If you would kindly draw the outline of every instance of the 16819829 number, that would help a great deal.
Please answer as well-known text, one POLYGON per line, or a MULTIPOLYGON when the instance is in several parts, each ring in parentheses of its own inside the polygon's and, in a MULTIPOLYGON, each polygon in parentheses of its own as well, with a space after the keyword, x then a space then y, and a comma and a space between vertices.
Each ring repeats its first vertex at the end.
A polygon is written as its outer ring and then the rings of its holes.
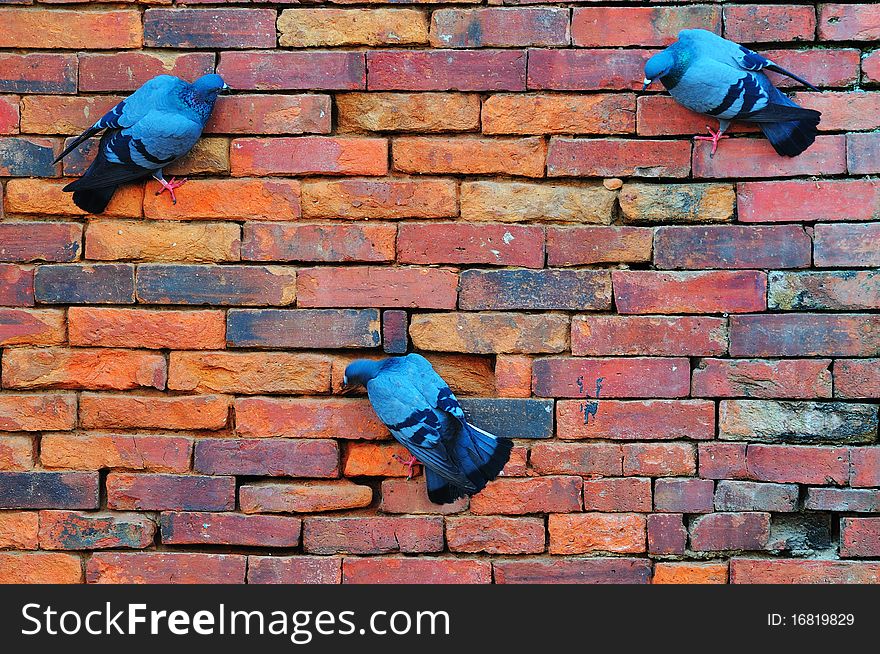
POLYGON ((785 615, 777 613, 768 614, 768 626, 795 626, 799 627, 804 626, 850 626, 854 625, 855 617, 853 613, 796 613, 785 615))

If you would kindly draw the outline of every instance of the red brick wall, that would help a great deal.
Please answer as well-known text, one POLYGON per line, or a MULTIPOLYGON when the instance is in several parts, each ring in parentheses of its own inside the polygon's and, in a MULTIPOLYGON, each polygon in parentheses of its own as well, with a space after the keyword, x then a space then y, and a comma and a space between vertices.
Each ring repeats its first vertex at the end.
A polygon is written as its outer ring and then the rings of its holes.
POLYGON ((880 448, 877 444, 880 346, 880 148, 880 4, 606 3, 480 2, 293 6, 278 3, 89 5, 2 0, 0 42, 0 348, 0 580, 33 582, 198 581, 610 581, 627 582, 880 581, 880 448), (517 440, 504 476, 472 500, 441 508, 428 504, 420 478, 409 482, 391 454, 400 452, 363 399, 338 396, 342 369, 352 357, 404 352, 408 346, 427 354, 481 424, 517 440), (639 93, 643 61, 684 27, 718 30, 765 53, 823 88, 821 95, 783 84, 824 114, 816 144, 797 159, 780 158, 745 125, 710 158, 708 144, 689 140, 713 122, 687 113, 657 89, 639 93), (124 188, 103 216, 83 216, 59 188, 87 164, 87 148, 56 166, 51 161, 69 139, 147 78, 166 71, 191 79, 215 66, 236 92, 222 99, 196 151, 168 172, 191 175, 176 207, 151 184, 124 188))

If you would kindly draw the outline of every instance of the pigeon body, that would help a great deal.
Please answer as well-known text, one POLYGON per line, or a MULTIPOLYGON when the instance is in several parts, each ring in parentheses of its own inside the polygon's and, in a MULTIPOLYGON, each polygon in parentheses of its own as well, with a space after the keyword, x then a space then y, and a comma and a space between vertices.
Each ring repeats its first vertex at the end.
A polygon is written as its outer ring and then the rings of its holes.
POLYGON ((719 132, 711 138, 715 145, 732 120, 757 122, 779 155, 797 156, 814 142, 821 113, 800 107, 776 88, 762 71, 769 70, 786 75, 814 90, 819 90, 801 78, 755 52, 706 30, 691 29, 681 31, 676 42, 647 61, 645 68, 645 88, 657 78, 677 101, 693 111, 717 118, 720 125, 719 132))
POLYGON ((152 175, 163 184, 163 190, 170 190, 173 198, 175 185, 166 183, 162 174, 162 168, 188 153, 197 142, 212 111, 219 92, 227 88, 220 76, 211 74, 203 76, 191 84, 173 76, 161 75, 148 81, 126 99, 120 102, 70 144, 55 160, 60 160, 85 140, 103 131, 95 160, 81 178, 65 186, 63 191, 73 191, 73 200, 80 208, 90 213, 100 213, 106 208, 118 185, 152 175))
POLYGON ((347 386, 364 385, 376 414, 389 429, 393 437, 402 444, 425 466, 429 500, 439 504, 449 503, 460 497, 476 494, 498 475, 508 460, 512 447, 512 440, 497 437, 468 423, 457 399, 448 386, 425 358, 416 353, 377 361, 361 360, 353 362, 346 368, 344 382, 347 386))

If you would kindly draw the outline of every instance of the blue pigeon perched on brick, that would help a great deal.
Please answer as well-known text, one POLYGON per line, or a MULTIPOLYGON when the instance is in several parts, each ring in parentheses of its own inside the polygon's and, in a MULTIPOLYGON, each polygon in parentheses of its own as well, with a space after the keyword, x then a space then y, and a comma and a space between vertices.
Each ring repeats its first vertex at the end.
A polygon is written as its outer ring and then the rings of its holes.
POLYGON ((59 161, 85 140, 103 131, 94 160, 82 177, 65 186, 63 190, 72 192, 75 205, 90 213, 102 213, 119 185, 149 176, 154 178, 163 186, 157 195, 167 190, 176 204, 175 190, 187 180, 164 180, 162 169, 188 153, 197 142, 212 112, 218 93, 229 88, 218 74, 208 74, 190 84, 174 76, 160 75, 146 82, 130 96, 115 106, 71 143, 54 161, 59 161))
POLYGON ((697 140, 711 140, 713 156, 723 135, 732 120, 756 122, 779 155, 796 156, 805 150, 814 142, 821 114, 817 111, 800 107, 777 89, 762 71, 767 70, 783 74, 816 91, 816 87, 755 52, 706 30, 690 29, 681 31, 676 42, 646 61, 643 91, 658 77, 674 99, 689 109, 719 119, 719 130, 715 132, 708 128, 711 136, 696 136, 697 140))
POLYGON ((425 358, 413 353, 402 357, 393 357, 381 360, 356 360, 346 367, 343 382, 346 387, 365 386, 373 409, 395 439, 407 448, 413 458, 402 462, 410 468, 418 461, 424 466, 428 496, 431 501, 438 504, 450 503, 459 498, 476 494, 500 473, 510 456, 513 441, 497 437, 467 422, 461 406, 449 387, 425 358))

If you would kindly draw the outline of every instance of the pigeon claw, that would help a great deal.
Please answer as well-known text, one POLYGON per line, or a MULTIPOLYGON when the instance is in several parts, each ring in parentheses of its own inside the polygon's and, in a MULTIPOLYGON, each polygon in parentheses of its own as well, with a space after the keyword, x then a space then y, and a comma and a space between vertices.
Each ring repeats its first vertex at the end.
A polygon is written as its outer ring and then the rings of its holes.
POLYGON ((712 142, 712 149, 709 157, 713 157, 718 147, 719 140, 729 138, 728 136, 724 135, 721 129, 716 132, 712 130, 708 125, 706 128, 712 136, 695 136, 694 140, 703 140, 712 142))
POLYGON ((407 480, 411 480, 413 476, 413 467, 416 465, 422 465, 413 454, 410 459, 406 460, 402 457, 396 454, 392 454, 392 458, 407 467, 408 471, 407 480))
POLYGON ((176 199, 175 190, 185 184, 188 180, 184 178, 178 181, 175 177, 172 177, 170 181, 159 180, 160 184, 162 184, 162 188, 156 192, 157 197, 167 190, 172 198, 172 203, 176 205, 177 201, 176 199))

